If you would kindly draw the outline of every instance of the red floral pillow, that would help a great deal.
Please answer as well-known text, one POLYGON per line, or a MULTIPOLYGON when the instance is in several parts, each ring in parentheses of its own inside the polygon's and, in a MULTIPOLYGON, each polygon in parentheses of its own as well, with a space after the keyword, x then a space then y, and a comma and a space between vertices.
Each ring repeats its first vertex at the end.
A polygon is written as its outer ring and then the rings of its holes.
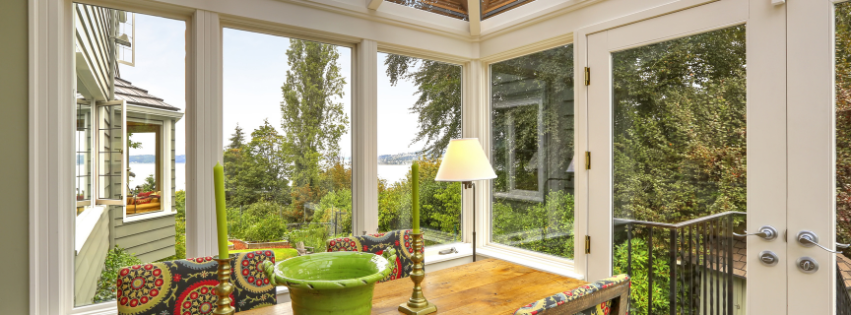
POLYGON ((149 191, 151 192, 146 192, 140 193, 136 196, 139 198, 142 198, 147 197, 154 193, 153 191, 149 191))
POLYGON ((145 198, 147 199, 138 200, 137 199, 135 203, 136 205, 149 204, 154 199, 152 198, 145 198))

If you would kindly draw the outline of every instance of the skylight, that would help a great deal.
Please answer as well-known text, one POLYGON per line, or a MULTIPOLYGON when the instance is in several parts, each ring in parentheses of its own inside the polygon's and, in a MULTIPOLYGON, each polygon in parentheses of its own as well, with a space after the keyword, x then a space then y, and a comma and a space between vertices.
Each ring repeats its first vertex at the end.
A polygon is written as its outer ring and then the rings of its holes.
MULTIPOLYGON (((414 8, 453 18, 468 21, 469 17, 468 3, 467 0, 386 0, 389 2, 414 8)), ((481 12, 481 20, 485 20, 492 17, 533 1, 535 0, 480 0, 481 12)))

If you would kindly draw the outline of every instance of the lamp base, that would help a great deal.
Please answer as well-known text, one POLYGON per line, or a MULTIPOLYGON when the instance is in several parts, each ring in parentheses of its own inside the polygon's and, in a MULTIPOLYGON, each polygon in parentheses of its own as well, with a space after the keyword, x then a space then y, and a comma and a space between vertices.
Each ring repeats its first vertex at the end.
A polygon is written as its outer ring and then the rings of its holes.
POLYGON ((428 301, 424 307, 417 307, 417 308, 409 306, 408 303, 403 303, 399 306, 398 311, 404 314, 411 315, 421 315, 433 313, 437 311, 437 307, 433 304, 428 301))

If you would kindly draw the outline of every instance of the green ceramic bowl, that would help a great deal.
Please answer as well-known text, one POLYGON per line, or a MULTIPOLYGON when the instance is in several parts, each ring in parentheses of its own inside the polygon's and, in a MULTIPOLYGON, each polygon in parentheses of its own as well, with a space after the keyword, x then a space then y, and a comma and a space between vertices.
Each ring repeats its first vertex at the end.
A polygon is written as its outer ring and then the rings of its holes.
POLYGON ((270 262, 264 263, 263 268, 273 285, 288 286, 294 313, 298 315, 312 314, 371 314, 374 284, 389 275, 395 265, 388 262, 396 260, 395 253, 391 250, 384 253, 385 257, 369 253, 353 252, 329 252, 291 258, 274 265, 270 262))

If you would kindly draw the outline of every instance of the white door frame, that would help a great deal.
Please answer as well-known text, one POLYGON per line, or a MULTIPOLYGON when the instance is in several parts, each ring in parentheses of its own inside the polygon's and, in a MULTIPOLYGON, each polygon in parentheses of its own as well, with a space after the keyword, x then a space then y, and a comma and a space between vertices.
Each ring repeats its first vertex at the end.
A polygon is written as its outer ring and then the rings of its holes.
MULTIPOLYGON (((577 151, 585 149, 591 152, 591 170, 578 173, 578 182, 586 185, 587 196, 577 197, 577 209, 585 208, 584 218, 577 217, 578 222, 585 220, 588 224, 585 234, 591 236, 591 254, 577 251, 577 265, 582 264, 589 279, 599 279, 612 275, 612 214, 611 83, 610 72, 612 52, 736 25, 745 24, 747 33, 748 163, 748 230, 754 231, 763 225, 772 225, 780 231, 786 230, 787 163, 786 158, 786 5, 773 5, 769 0, 723 0, 705 4, 676 3, 654 12, 628 19, 618 20, 577 32, 577 82, 583 82, 584 66, 591 67, 591 85, 577 87, 577 151)), ((749 314, 787 314, 786 265, 786 243, 779 239, 769 242, 751 236, 748 240, 748 273, 747 310, 749 314), (775 267, 763 267, 756 258, 762 250, 772 250, 781 257, 781 262, 775 267)), ((810 304, 810 314, 829 314, 826 309, 822 312, 814 312, 810 304)), ((585 248, 577 243, 577 249, 585 248)))
POLYGON ((788 104, 787 108, 788 126, 788 208, 787 212, 788 228, 788 250, 786 258, 788 279, 788 314, 834 314, 836 302, 836 288, 833 284, 836 276, 836 256, 815 247, 805 248, 796 243, 795 236, 802 230, 814 231, 820 238, 819 243, 832 249, 835 242, 835 152, 834 148, 835 128, 834 53, 834 0, 788 1, 787 84, 788 104), (821 266, 814 274, 806 274, 799 271, 795 262, 802 256, 813 257, 821 266))

